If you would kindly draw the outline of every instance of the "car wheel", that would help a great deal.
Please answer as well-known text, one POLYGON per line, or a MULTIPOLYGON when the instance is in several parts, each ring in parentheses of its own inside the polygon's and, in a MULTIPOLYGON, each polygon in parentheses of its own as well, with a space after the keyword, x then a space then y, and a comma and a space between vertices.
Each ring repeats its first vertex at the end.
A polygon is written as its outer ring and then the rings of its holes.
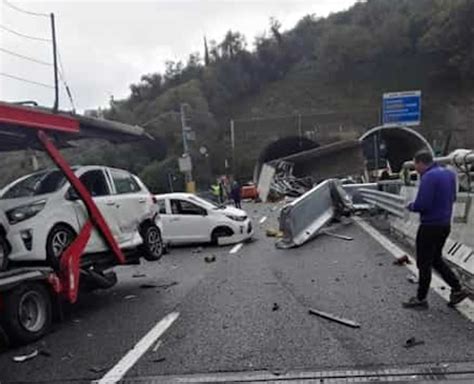
POLYGON ((72 243, 76 236, 76 234, 72 228, 64 224, 58 224, 53 227, 49 234, 47 238, 46 247, 47 261, 54 269, 58 270, 60 266, 60 260, 61 256, 68 246, 72 243))
POLYGON ((3 236, 0 235, 0 271, 3 271, 7 269, 8 263, 9 246, 6 240, 3 236))
POLYGON ((4 306, 2 312, 2 324, 6 332, 14 344, 25 344, 36 340, 44 335, 49 329, 52 323, 52 306, 50 293, 42 283, 28 283, 22 285, 17 288, 10 291, 4 297, 4 306))
POLYGON ((231 228, 227 227, 218 227, 214 229, 211 235, 211 243, 214 245, 218 245, 218 239, 221 237, 225 237, 232 236, 233 234, 233 232, 231 228))
POLYGON ((145 227, 142 234, 143 240, 143 244, 144 258, 149 261, 154 261, 158 260, 162 257, 164 249, 161 234, 159 229, 156 225, 150 224, 145 227))

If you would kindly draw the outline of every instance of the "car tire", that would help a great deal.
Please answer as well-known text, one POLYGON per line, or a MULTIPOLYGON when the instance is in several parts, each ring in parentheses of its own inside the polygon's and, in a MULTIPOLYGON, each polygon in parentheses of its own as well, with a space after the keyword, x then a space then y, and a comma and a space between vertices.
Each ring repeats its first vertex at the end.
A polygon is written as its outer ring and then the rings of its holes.
POLYGON ((60 266, 60 260, 61 256, 64 251, 74 240, 77 236, 75 232, 70 226, 63 224, 56 224, 51 230, 48 235, 46 243, 46 249, 47 261, 50 266, 52 266, 55 270, 59 270, 60 266))
POLYGON ((0 235, 0 271, 4 271, 7 269, 8 265, 8 254, 10 253, 10 249, 9 245, 7 241, 4 237, 0 235))
POLYGON ((163 255, 164 251, 164 247, 162 238, 160 230, 155 224, 149 224, 143 227, 142 234, 143 242, 142 246, 142 250, 144 253, 144 258, 149 261, 156 261, 160 259, 163 255))
POLYGON ((218 241, 219 237, 225 237, 232 236, 233 232, 231 228, 222 226, 223 227, 218 227, 213 230, 211 236, 211 243, 214 245, 218 245, 218 241))
POLYGON ((15 345, 27 344, 40 338, 49 331, 52 323, 52 305, 50 293, 43 283, 34 282, 23 284, 4 295, 4 299, 3 308, 1 314, 1 323, 7 334, 11 343, 15 345))

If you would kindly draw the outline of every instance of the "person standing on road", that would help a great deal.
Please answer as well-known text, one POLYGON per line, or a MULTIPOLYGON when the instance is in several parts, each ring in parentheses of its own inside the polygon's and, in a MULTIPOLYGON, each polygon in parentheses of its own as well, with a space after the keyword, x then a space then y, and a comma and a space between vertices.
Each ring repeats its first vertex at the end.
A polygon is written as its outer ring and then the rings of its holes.
POLYGON ((418 295, 403 303, 403 307, 417 309, 428 309, 427 297, 431 281, 432 267, 436 270, 451 288, 449 305, 453 306, 465 299, 468 295, 461 285, 459 280, 443 259, 442 254, 443 247, 450 232, 451 219, 453 207, 456 197, 456 177, 453 172, 435 163, 431 153, 427 151, 418 151, 414 157, 415 170, 420 174, 421 179, 416 199, 407 206, 410 211, 420 213, 420 223, 416 238, 416 247, 417 267, 419 271, 418 295))
POLYGON ((233 180, 231 186, 231 196, 234 202, 235 207, 239 209, 241 209, 241 189, 239 183, 235 180, 233 180))

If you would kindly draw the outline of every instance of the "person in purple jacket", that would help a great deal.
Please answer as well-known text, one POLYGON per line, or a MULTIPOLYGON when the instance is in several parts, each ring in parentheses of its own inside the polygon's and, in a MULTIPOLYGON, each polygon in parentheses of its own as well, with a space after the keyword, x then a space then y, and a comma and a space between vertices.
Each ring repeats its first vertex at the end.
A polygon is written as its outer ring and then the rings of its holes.
POLYGON ((419 271, 419 279, 417 295, 402 304, 405 308, 422 309, 428 309, 427 297, 431 281, 432 267, 436 270, 451 288, 449 305, 453 306, 459 303, 468 296, 467 292, 463 289, 458 278, 443 259, 442 254, 443 247, 450 232, 453 207, 456 197, 456 175, 451 171, 435 163, 430 152, 424 150, 416 153, 414 157, 415 170, 422 176, 415 201, 408 205, 409 211, 420 213, 420 223, 416 238, 416 245, 417 267, 419 271))

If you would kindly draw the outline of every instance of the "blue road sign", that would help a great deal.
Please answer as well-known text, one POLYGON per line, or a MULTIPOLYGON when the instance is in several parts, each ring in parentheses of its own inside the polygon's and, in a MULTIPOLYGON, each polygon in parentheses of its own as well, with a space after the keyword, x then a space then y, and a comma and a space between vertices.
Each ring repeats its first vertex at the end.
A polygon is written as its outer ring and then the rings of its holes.
POLYGON ((410 126, 419 125, 421 121, 421 91, 408 91, 402 92, 383 93, 383 126, 398 125, 405 125, 410 126))

